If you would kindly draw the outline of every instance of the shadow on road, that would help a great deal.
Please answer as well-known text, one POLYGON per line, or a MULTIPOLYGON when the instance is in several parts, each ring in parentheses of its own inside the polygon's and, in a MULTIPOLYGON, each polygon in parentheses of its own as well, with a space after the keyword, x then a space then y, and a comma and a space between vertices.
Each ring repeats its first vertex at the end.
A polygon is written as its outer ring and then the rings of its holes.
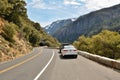
POLYGON ((73 56, 62 56, 61 54, 59 55, 60 59, 65 60, 74 59, 78 59, 73 56))

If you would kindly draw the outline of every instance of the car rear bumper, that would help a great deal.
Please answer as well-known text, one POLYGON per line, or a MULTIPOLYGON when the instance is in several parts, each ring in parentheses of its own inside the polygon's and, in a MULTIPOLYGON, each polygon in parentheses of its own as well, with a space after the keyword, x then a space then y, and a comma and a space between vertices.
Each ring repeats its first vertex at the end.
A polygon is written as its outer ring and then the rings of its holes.
POLYGON ((67 56, 72 55, 70 56, 74 55, 72 56, 77 55, 79 54, 76 52, 70 52, 66 53, 62 53, 63 56, 67 56))
POLYGON ((72 57, 77 58, 78 54, 65 54, 61 56, 65 57, 72 57))

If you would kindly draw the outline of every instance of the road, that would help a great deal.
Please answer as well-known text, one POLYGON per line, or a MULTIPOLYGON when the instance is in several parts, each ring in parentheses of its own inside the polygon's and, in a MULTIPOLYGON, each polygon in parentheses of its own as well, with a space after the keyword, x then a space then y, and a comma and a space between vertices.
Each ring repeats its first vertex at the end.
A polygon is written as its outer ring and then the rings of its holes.
POLYGON ((110 68, 102 65, 90 60, 85 58, 79 55, 77 59, 67 58, 62 58, 58 52, 58 50, 54 49, 43 48, 37 47, 39 48, 34 48, 34 50, 29 54, 23 57, 16 59, 15 60, 3 63, 0 64, 0 80, 120 80, 120 72, 116 70, 110 68))

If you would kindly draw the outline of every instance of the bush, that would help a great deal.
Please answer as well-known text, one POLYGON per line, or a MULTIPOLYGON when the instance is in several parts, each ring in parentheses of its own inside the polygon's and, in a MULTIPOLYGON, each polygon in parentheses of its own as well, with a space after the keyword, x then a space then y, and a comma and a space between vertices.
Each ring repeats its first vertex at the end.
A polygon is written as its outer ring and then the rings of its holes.
POLYGON ((39 34, 39 33, 33 31, 31 35, 29 37, 29 41, 32 45, 33 46, 38 46, 39 42, 40 42, 40 38, 41 38, 39 34))
POLYGON ((11 42, 15 42, 14 41, 13 37, 15 33, 15 28, 13 28, 13 26, 9 24, 6 24, 3 28, 4 33, 3 31, 2 36, 7 40, 11 42))
POLYGON ((32 29, 31 28, 26 26, 25 28, 24 26, 23 32, 25 33, 25 37, 28 41, 29 39, 29 37, 32 33, 32 29))
POLYGON ((85 37, 83 36, 79 37, 79 39, 73 43, 75 47, 76 46, 79 50, 87 51, 91 53, 107 57, 114 59, 116 59, 120 58, 120 34, 116 32, 112 32, 107 30, 105 30, 103 31, 97 35, 95 35, 90 38, 85 37))
POLYGON ((41 27, 39 23, 34 23, 34 25, 33 25, 35 28, 36 29, 39 31, 41 30, 41 27))

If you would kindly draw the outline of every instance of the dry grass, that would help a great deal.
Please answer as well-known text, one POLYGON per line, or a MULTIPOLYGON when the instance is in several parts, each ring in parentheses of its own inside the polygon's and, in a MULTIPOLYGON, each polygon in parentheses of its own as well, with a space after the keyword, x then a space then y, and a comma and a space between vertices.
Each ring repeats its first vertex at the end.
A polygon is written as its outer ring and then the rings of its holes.
POLYGON ((20 34, 16 31, 15 36, 14 34, 14 38, 13 36, 15 42, 13 43, 10 42, 4 39, 1 35, 1 33, 5 33, 4 32, 2 29, 6 23, 6 21, 4 19, 0 18, 0 62, 12 60, 19 57, 23 56, 30 52, 32 48, 28 42, 23 38, 21 37, 20 39, 18 35, 20 34))
POLYGON ((4 25, 4 21, 1 17, 0 19, 0 33, 4 32, 2 30, 2 29, 4 25))
POLYGON ((14 36, 14 40, 16 41, 14 44, 10 43, 7 41, 1 36, 0 37, 0 62, 12 60, 19 57, 23 56, 27 54, 31 51, 32 47, 27 43, 28 42, 23 39, 20 39, 16 36, 18 35, 14 36))

